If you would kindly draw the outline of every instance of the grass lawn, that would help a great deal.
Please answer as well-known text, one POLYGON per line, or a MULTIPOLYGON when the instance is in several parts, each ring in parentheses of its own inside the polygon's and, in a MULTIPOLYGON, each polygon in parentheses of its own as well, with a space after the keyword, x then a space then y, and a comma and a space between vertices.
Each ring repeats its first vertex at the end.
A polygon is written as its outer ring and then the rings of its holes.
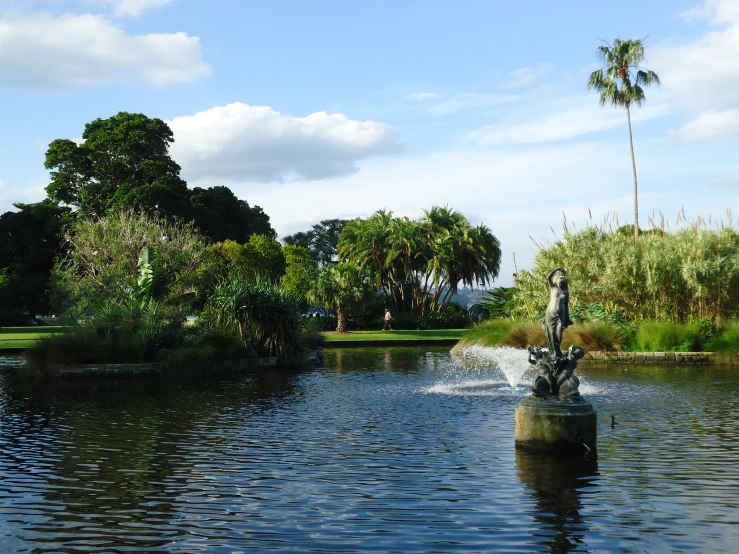
POLYGON ((460 339, 466 330, 462 329, 443 329, 441 330, 405 330, 383 331, 352 331, 345 333, 338 333, 334 331, 321 333, 327 341, 362 341, 409 340, 460 339))
POLYGON ((67 328, 63 326, 30 326, 26 327, 4 327, 0 328, 0 346, 4 347, 8 347, 3 341, 33 341, 43 336, 61 333, 67 328))

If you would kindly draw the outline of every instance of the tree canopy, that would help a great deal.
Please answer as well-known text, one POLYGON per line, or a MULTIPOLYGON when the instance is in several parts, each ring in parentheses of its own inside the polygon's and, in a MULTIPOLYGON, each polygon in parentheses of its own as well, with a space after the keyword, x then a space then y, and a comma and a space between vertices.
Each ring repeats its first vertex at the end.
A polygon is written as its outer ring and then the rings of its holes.
POLYGON ((190 192, 190 201, 192 205, 194 224, 209 241, 214 243, 232 240, 241 243, 246 243, 251 235, 262 235, 275 238, 277 234, 270 224, 270 219, 259 206, 250 206, 247 201, 238 199, 230 189, 224 186, 218 186, 205 189, 197 187, 190 192))
POLYGON ((310 230, 304 232, 300 232, 284 237, 284 242, 289 245, 300 246, 306 249, 316 264, 328 264, 335 260, 338 253, 338 247, 341 231, 349 220, 341 219, 329 219, 320 221, 319 223, 312 226, 310 230))
POLYGON ((339 242, 339 257, 364 269, 372 276, 376 286, 383 289, 394 309, 422 314, 429 310, 436 311, 451 298, 461 284, 471 286, 488 283, 498 276, 501 253, 498 240, 484 224, 473 226, 461 213, 446 207, 434 207, 418 220, 412 220, 406 217, 394 218, 391 212, 379 211, 366 219, 356 219, 345 226, 339 242))
POLYGON ((253 234, 276 236, 267 216, 258 205, 252 207, 245 201, 237 198, 231 190, 224 186, 188 189, 187 184, 180 176, 180 166, 169 156, 169 147, 174 141, 173 132, 163 120, 139 114, 122 112, 108 119, 98 119, 86 125, 79 144, 69 139, 57 139, 50 144, 46 154, 45 167, 51 170, 51 182, 46 189, 50 200, 77 208, 77 214, 83 217, 101 217, 119 210, 131 210, 194 223, 196 228, 211 242, 220 242, 228 239, 243 243, 253 234))
POLYGON ((347 311, 364 300, 371 290, 370 282, 361 268, 351 263, 339 263, 320 267, 308 295, 308 300, 318 305, 337 310, 337 332, 347 332, 347 311))
POLYGON ((132 209, 158 212, 164 216, 177 216, 189 221, 192 217, 182 217, 189 213, 189 193, 185 181, 180 178, 180 166, 169 157, 169 146, 174 140, 172 131, 164 121, 143 115, 122 112, 108 119, 97 119, 86 125, 80 145, 69 139, 58 139, 51 142, 46 154, 45 167, 51 171, 51 182, 46 189, 50 199, 75 207, 82 215, 100 217, 118 209, 132 209))
POLYGON ((50 313, 51 308, 48 283, 51 271, 62 249, 64 240, 63 236, 71 221, 69 208, 60 207, 48 200, 33 204, 15 204, 17 212, 6 212, 0 216, 0 324, 26 323, 29 317, 50 313))

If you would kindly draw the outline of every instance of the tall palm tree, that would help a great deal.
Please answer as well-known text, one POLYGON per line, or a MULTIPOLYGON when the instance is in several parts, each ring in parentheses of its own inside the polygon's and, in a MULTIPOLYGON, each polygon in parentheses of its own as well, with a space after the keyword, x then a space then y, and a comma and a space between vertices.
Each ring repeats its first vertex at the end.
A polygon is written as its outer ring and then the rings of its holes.
POLYGON ((639 235, 638 214, 637 178, 634 153, 630 112, 630 108, 632 104, 639 106, 645 101, 645 97, 643 88, 655 84, 660 85, 659 76, 652 71, 643 69, 638 64, 644 60, 644 51, 643 40, 625 40, 615 39, 612 45, 600 46, 597 53, 600 59, 604 62, 605 66, 591 74, 588 84, 588 90, 594 89, 600 93, 600 101, 601 105, 611 104, 612 106, 625 108, 627 116, 634 184, 634 226, 635 238, 639 235))

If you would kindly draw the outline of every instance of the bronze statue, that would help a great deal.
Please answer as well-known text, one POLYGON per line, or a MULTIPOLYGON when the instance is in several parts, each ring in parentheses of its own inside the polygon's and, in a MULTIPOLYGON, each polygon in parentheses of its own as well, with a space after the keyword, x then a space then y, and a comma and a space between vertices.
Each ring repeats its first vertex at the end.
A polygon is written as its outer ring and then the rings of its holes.
POLYGON ((564 329, 572 324, 569 315, 569 293, 566 272, 563 268, 558 268, 549 273, 548 280, 550 287, 550 300, 545 313, 545 317, 543 323, 544 329, 547 339, 548 349, 550 357, 562 357, 562 352, 560 347, 564 329))
POLYGON ((549 273, 547 278, 550 288, 550 300, 546 310, 543 326, 547 340, 547 348, 529 346, 529 363, 536 366, 539 373, 532 387, 534 394, 538 396, 559 395, 570 397, 579 397, 579 379, 573 375, 579 361, 584 355, 583 349, 572 345, 564 355, 561 350, 561 346, 564 329, 572 324, 569 315, 569 292, 566 271, 562 268, 557 268, 549 273))

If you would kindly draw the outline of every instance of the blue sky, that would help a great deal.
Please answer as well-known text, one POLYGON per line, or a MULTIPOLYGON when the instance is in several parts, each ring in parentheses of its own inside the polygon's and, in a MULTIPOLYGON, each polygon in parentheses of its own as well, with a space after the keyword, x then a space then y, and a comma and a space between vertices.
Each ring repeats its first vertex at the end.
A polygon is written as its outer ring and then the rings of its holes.
POLYGON ((49 178, 42 165, 47 144, 55 138, 78 138, 87 122, 126 110, 168 120, 175 133, 173 154, 190 186, 227 185, 248 202, 264 207, 281 236, 304 229, 323 218, 365 216, 383 207, 414 218, 433 205, 448 205, 489 226, 499 238, 505 255, 499 284, 510 284, 514 251, 519 268, 529 267, 537 249, 531 239, 554 238, 564 215, 580 227, 618 214, 619 223, 632 223, 632 186, 625 113, 598 105, 597 94, 586 92, 587 75, 599 66, 594 51, 602 39, 647 37, 647 65, 662 77, 663 87, 647 90, 647 104, 634 112, 634 136, 640 188, 640 224, 648 226, 648 215, 661 211, 674 227, 677 213, 727 221, 726 208, 739 206, 739 4, 736 0, 697 0, 594 2, 406 1, 402 2, 167 0, 0 0, 0 211, 14 203, 40 200, 49 178))

